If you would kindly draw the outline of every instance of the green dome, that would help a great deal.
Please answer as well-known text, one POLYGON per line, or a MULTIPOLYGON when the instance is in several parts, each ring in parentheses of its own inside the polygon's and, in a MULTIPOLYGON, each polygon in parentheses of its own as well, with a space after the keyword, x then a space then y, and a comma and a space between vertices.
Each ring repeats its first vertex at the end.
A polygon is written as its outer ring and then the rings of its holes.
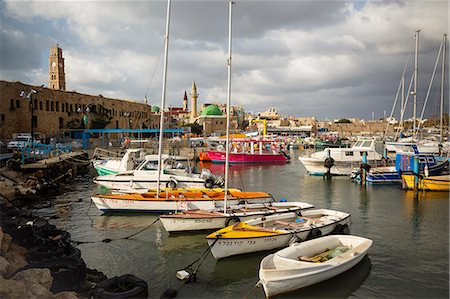
POLYGON ((220 109, 217 105, 212 104, 203 109, 201 113, 201 116, 221 116, 223 115, 221 110, 220 109))
POLYGON ((156 106, 152 106, 151 108, 151 112, 156 113, 158 113, 160 110, 160 108, 156 106))

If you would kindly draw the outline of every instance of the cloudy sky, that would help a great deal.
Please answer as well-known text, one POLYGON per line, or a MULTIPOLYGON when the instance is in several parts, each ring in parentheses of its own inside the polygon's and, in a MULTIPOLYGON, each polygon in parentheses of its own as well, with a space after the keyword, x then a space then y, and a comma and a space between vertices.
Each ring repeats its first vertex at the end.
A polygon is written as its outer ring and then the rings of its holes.
MULTIPOLYGON (((390 114, 403 70, 409 53, 410 57, 406 73, 408 83, 414 67, 415 30, 420 29, 418 92, 418 111, 421 111, 443 35, 448 31, 449 1, 406 0, 386 1, 277 1, 237 0, 233 8, 232 103, 243 106, 246 111, 261 112, 273 106, 284 116, 314 116, 320 119, 349 117, 380 118, 390 114)), ((146 94, 150 104, 160 106, 163 71, 164 39, 167 1, 4 1, 0 3, 1 26, 0 44, 1 50, 0 79, 37 85, 48 84, 48 59, 50 47, 58 43, 63 50, 66 68, 67 90, 115 98, 143 101, 146 94)), ((193 79, 197 83, 200 103, 225 103, 227 95, 228 6, 227 0, 193 1, 172 0, 166 105, 181 107, 185 89, 189 93, 193 79)), ((426 108, 426 115, 437 114, 439 110, 440 66, 426 108)), ((412 113, 412 97, 407 112, 412 113)))

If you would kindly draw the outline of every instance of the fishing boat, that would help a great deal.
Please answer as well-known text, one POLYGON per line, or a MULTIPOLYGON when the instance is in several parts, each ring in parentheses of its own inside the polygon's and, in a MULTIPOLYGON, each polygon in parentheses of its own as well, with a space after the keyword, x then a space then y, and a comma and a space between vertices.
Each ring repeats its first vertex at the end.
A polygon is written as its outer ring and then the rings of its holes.
POLYGON ((259 282, 263 287, 266 297, 270 297, 295 290, 321 282, 336 276, 350 269, 359 263, 367 253, 371 246, 373 241, 369 239, 357 236, 349 235, 331 235, 299 243, 295 243, 286 248, 264 257, 260 264, 259 275, 260 280, 259 282))
MULTIPOLYGON (((229 163, 280 163, 284 164, 290 161, 289 155, 285 152, 280 143, 273 140, 243 139, 230 139, 229 163), (266 149, 268 145, 269 149, 266 149)), ((206 152, 210 160, 214 163, 225 163, 226 159, 226 152, 223 146, 219 145, 216 150, 209 150, 206 152)))
POLYGON ((361 138, 350 148, 327 148, 322 151, 315 152, 308 157, 299 157, 299 159, 310 175, 323 175, 327 172, 329 167, 331 175, 351 175, 352 169, 361 164, 363 160, 363 156, 366 154, 367 164, 372 166, 381 165, 382 157, 375 149, 376 140, 372 138, 369 139, 365 138, 361 138), (330 164, 326 162, 330 160, 330 164))
MULTIPOLYGON (((419 171, 422 175, 426 174, 432 176, 440 175, 449 171, 449 161, 446 159, 442 161, 438 161, 434 155, 422 154, 396 154, 395 166, 383 166, 370 168, 366 173, 366 182, 374 184, 401 183, 402 181, 401 173, 411 173, 413 170, 414 159, 417 159, 419 163, 419 171)), ((352 174, 352 179, 357 182, 361 182, 361 169, 356 169, 352 174)))
MULTIPOLYGON (((153 191, 145 193, 109 194, 98 194, 91 197, 94 203, 99 210, 103 212, 135 212, 158 213, 165 213, 189 210, 212 210, 225 205, 224 201, 225 193, 223 189, 218 190, 163 190, 159 192, 153 191)), ((269 194, 265 192, 247 192, 236 189, 230 189, 227 196, 227 205, 237 205, 242 202, 261 203, 268 203, 274 201, 273 197, 269 194)))
MULTIPOLYGON (((425 177, 427 176, 418 176, 418 189, 421 190, 437 191, 441 191, 450 192, 450 176, 448 173, 447 175, 431 176, 425 177)), ((415 180, 416 176, 412 174, 403 174, 402 179, 407 190, 408 189, 415 189, 415 180)))
POLYGON ((161 215, 160 220, 168 233, 191 231, 210 230, 222 228, 238 222, 245 221, 259 217, 308 209, 315 207, 311 204, 300 202, 272 202, 260 204, 250 204, 246 198, 240 198, 245 200, 246 203, 228 207, 226 214, 223 208, 217 208, 213 210, 187 210, 171 214, 161 215))
POLYGON ((235 255, 243 254, 274 249, 284 247, 292 243, 306 240, 335 232, 339 232, 348 231, 351 224, 350 219, 350 214, 343 212, 325 209, 315 209, 292 213, 287 213, 261 217, 231 225, 212 233, 207 236, 207 242, 211 248, 211 252, 216 259, 219 259, 235 255))

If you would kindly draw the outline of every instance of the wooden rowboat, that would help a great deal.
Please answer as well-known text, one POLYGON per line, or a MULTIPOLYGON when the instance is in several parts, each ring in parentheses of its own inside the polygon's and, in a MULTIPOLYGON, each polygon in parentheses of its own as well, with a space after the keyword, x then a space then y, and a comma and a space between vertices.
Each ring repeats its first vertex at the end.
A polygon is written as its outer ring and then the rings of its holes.
POLYGON ((260 264, 259 275, 260 279, 259 283, 263 286, 266 296, 269 297, 288 292, 321 282, 338 275, 348 270, 360 262, 367 253, 373 242, 372 240, 356 236, 348 235, 332 235, 294 244, 273 254, 264 257, 260 264))

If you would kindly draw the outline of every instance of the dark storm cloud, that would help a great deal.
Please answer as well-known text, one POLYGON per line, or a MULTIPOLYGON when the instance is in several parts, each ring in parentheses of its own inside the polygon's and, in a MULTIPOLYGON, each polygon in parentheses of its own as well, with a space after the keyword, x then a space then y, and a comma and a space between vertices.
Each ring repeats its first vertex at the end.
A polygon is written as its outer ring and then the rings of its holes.
MULTIPOLYGON (((442 35, 448 28, 448 4, 442 1, 237 1, 233 8, 233 28, 232 103, 243 105, 246 110, 263 111, 274 105, 283 115, 315 116, 319 118, 356 116, 369 118, 373 110, 379 117, 385 110, 390 111, 408 52, 414 51, 414 30, 421 28, 419 67, 419 96, 423 102, 442 35)), ((57 42, 61 45, 66 62, 67 85, 70 90, 113 97, 142 100, 146 94, 151 104, 160 106, 162 73, 163 47, 167 1, 73 1, 49 2, 1 1, 1 79, 40 84, 46 81, 49 48, 57 42)), ((167 91, 167 105, 180 106, 185 89, 189 92, 193 79, 197 83, 200 104, 208 102, 225 102, 227 78, 226 67, 228 39, 228 1, 172 1, 167 91)))

